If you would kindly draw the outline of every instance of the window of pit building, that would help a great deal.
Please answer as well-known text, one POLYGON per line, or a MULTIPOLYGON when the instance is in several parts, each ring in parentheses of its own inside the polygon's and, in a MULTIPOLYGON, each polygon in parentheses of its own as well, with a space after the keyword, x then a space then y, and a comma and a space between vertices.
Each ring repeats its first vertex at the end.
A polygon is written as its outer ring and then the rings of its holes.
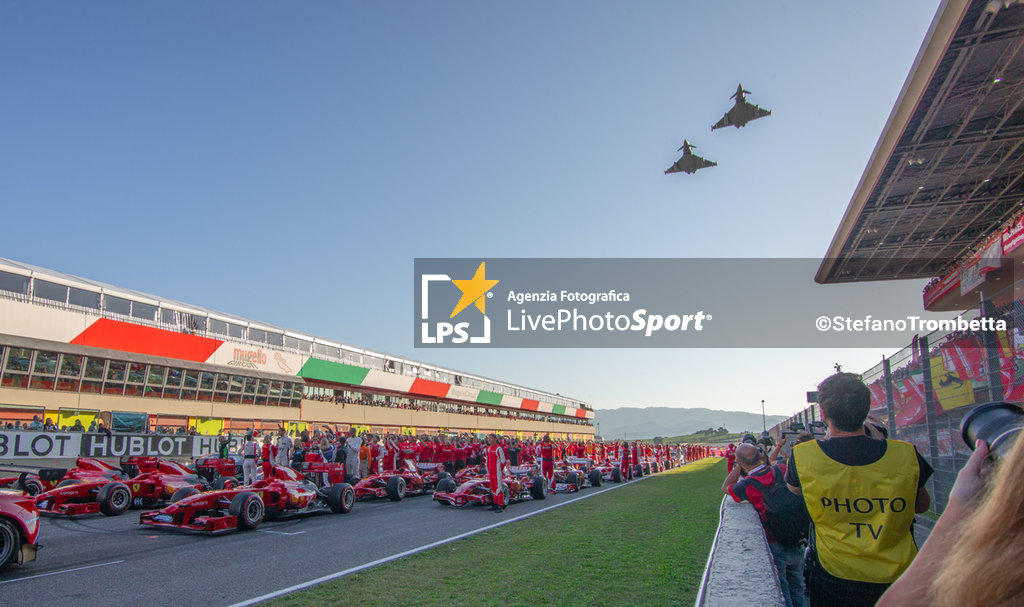
POLYGON ((228 336, 240 340, 244 340, 246 335, 246 329, 244 326, 232 323, 227 323, 227 332, 228 336))
POLYGON ((0 290, 23 295, 28 295, 29 289, 30 277, 12 273, 0 271, 0 290))
POLYGON ((341 357, 341 352, 340 348, 330 346, 323 344, 315 343, 313 346, 315 355, 328 357, 337 359, 341 357))
POLYGON ((91 309, 100 309, 100 294, 96 292, 86 290, 73 287, 69 287, 68 304, 91 309))
POLYGON ((197 389, 199 381, 200 372, 198 371, 190 370, 185 372, 182 391, 181 392, 180 399, 191 400, 196 400, 198 392, 197 389))
POLYGON ((54 387, 58 355, 56 352, 38 351, 35 354, 32 376, 29 387, 35 389, 41 389, 52 390, 54 387))
POLYGON ((149 367, 146 382, 146 386, 144 390, 144 396, 149 397, 161 397, 162 389, 166 373, 166 368, 154 365, 149 367))
POLYGON ((68 287, 58 284, 38 279, 35 279, 33 286, 33 294, 35 298, 61 303, 66 303, 68 287))
POLYGON ((127 299, 122 298, 110 295, 105 295, 103 298, 103 310, 111 313, 129 316, 131 311, 131 302, 127 299))
POLYGON ((249 341, 260 343, 266 343, 266 336, 267 334, 265 330, 253 328, 249 328, 248 334, 249 338, 249 341))
POLYGON ((79 383, 83 365, 84 357, 80 355, 62 354, 60 362, 59 371, 56 387, 57 390, 66 391, 77 391, 79 387, 79 383))
POLYGON ((279 347, 283 346, 284 337, 283 333, 267 332, 266 335, 266 343, 270 345, 279 347))
POLYGON ((283 337, 283 344, 285 348, 295 349, 301 352, 308 353, 312 352, 312 342, 285 335, 283 337))
POLYGON ((202 372, 200 376, 199 385, 199 392, 198 399, 204 401, 211 401, 213 396, 213 391, 214 381, 216 374, 209 372, 202 372))
POLYGON ((228 323, 214 318, 209 318, 209 332, 214 334, 221 335, 228 335, 228 323))
POLYGON ((180 394, 180 388, 184 372, 181 368, 168 368, 164 388, 162 394, 162 398, 178 398, 180 394))
POLYGON ((114 395, 119 395, 123 394, 127 363, 123 361, 108 361, 106 377, 103 388, 103 394, 114 395))
POLYGON ((137 318, 152 321, 156 320, 157 307, 153 305, 134 301, 131 301, 131 316, 137 318))
POLYGON ((32 350, 25 348, 8 348, 4 372, 0 384, 4 387, 10 387, 27 388, 28 384, 28 372, 31 360, 32 350))
POLYGON ((267 395, 268 391, 268 382, 265 380, 259 380, 256 389, 256 405, 267 405, 268 403, 267 395))

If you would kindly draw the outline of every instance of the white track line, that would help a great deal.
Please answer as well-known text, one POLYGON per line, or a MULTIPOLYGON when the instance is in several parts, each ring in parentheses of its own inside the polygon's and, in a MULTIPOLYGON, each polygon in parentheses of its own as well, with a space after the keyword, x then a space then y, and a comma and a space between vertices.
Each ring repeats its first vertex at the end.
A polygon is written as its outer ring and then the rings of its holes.
POLYGON ((259 532, 265 533, 282 535, 289 536, 293 536, 300 535, 306 533, 306 531, 290 532, 284 532, 261 529, 260 528, 259 532))
POLYGON ((496 528, 591 497, 632 484, 637 481, 653 477, 649 475, 624 483, 574 498, 570 500, 511 518, 448 538, 427 544, 370 562, 337 572, 306 582, 288 587, 235 604, 229 607, 245 607, 256 604, 333 580, 407 556, 496 528))
POLYGON ((64 570, 41 574, 34 575, 10 580, 0 581, 0 585, 23 581, 43 577, 77 571, 99 567, 116 564, 123 563, 125 560, 119 560, 110 562, 85 566, 64 570))

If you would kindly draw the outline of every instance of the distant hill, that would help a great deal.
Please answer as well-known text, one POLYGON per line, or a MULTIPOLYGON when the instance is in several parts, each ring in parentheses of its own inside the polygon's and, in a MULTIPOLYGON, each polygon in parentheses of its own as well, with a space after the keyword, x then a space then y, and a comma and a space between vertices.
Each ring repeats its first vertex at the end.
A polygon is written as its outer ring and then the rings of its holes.
MULTIPOLYGON (((758 433, 762 430, 762 415, 744 412, 713 410, 705 408, 637 407, 595 410, 595 420, 601 436, 612 439, 638 439, 651 438, 659 436, 668 437, 690 434, 704 429, 724 427, 732 433, 746 431, 758 433)), ((766 416, 768 429, 787 418, 786 416, 766 416)))

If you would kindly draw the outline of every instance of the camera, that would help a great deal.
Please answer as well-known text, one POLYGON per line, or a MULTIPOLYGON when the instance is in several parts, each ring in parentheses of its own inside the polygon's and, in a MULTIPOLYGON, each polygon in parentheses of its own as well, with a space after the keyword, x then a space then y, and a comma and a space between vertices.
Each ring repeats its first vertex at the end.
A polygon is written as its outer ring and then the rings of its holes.
POLYGON ((1024 424, 1024 411, 1018 406, 1004 402, 990 402, 976 407, 965 416, 961 424, 961 435, 965 443, 973 450, 978 439, 982 439, 989 445, 990 453, 989 457, 993 459, 1001 459, 1012 447, 1015 439, 1024 424))

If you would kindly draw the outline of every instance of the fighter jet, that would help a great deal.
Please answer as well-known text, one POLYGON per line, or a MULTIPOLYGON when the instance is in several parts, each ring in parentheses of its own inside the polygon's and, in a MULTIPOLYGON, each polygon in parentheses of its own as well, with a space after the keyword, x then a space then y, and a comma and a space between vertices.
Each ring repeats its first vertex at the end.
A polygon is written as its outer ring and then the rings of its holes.
POLYGON ((695 147, 686 140, 684 140, 684 144, 676 151, 683 151, 683 156, 672 165, 669 169, 665 170, 665 174, 680 172, 691 174, 702 168, 717 166, 716 162, 709 161, 699 156, 693 154, 691 150, 695 147))
POLYGON ((771 111, 749 103, 745 99, 745 95, 752 92, 743 89, 742 84, 739 84, 735 93, 729 98, 737 100, 734 105, 723 117, 719 122, 712 126, 712 130, 729 126, 734 126, 738 128, 745 126, 749 121, 771 115, 771 111))

